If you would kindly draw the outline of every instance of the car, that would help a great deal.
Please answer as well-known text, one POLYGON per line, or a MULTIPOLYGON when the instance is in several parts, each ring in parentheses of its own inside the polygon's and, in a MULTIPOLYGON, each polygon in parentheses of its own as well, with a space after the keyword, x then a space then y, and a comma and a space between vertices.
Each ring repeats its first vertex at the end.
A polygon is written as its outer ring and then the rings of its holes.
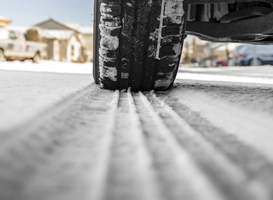
POLYGON ((234 67, 235 66, 239 66, 240 65, 240 61, 238 60, 240 60, 240 56, 239 52, 242 47, 244 47, 244 45, 239 45, 241 46, 238 46, 234 49, 233 54, 233 59, 232 59, 234 67))
POLYGON ((136 0, 99 0, 95 1, 94 12, 94 63, 93 74, 95 81, 103 88, 114 90, 131 88, 132 91, 160 90, 167 90, 171 88, 175 79, 180 61, 183 44, 183 42, 187 35, 192 35, 211 42, 230 42, 268 45, 273 44, 273 0, 136 0))
POLYGON ((273 46, 254 45, 248 44, 249 45, 244 45, 239 49, 238 54, 237 65, 244 66, 253 66, 268 65, 266 64, 272 65, 273 63, 273 46), (257 59, 255 64, 255 54, 257 59))
POLYGON ((24 34, 18 31, 10 29, 2 28, 0 28, 0 61, 4 61, 9 60, 7 61, 19 60, 23 61, 27 59, 30 59, 35 63, 39 62, 40 59, 47 56, 47 45, 43 43, 34 42, 30 41, 26 41, 25 38, 24 34))
POLYGON ((218 67, 228 66, 228 63, 230 63, 226 60, 217 60, 215 64, 217 68, 218 67))
POLYGON ((218 59, 213 61, 213 66, 218 67, 224 67, 229 66, 229 59, 226 57, 222 58, 224 59, 218 59))

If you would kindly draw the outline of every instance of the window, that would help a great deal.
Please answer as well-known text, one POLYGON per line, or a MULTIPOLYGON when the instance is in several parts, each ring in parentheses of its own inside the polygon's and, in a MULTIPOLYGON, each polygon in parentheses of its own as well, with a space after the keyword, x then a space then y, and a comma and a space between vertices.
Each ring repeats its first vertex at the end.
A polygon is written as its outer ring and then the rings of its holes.
POLYGON ((74 46, 72 44, 71 49, 71 56, 74 56, 74 46))
POLYGON ((17 38, 17 37, 14 31, 10 31, 9 38, 13 40, 16 40, 17 38))

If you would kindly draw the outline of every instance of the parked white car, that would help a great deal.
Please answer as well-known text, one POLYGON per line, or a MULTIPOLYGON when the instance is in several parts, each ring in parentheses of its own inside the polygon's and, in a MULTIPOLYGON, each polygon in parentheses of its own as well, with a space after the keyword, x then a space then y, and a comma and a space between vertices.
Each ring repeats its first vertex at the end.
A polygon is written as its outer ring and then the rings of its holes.
POLYGON ((0 28, 0 61, 10 60, 9 61, 15 60, 19 60, 23 61, 29 59, 30 59, 35 63, 39 62, 40 59, 47 56, 47 45, 43 43, 34 42, 26 41, 23 33, 13 30, 9 30, 5 28, 0 28))
POLYGON ((235 65, 244 66, 254 66, 267 65, 273 65, 273 46, 257 45, 248 44, 237 47, 235 50, 236 53, 234 57, 235 63, 235 65), (257 58, 256 63, 254 61, 255 53, 257 58), (255 52, 256 50, 256 54, 255 52))

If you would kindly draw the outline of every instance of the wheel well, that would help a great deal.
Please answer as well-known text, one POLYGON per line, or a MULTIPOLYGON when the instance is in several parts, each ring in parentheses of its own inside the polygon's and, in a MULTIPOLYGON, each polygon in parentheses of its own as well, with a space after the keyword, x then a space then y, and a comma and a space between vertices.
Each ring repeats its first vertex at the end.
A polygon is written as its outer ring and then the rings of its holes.
MULTIPOLYGON (((251 61, 255 59, 254 58, 250 58, 247 63, 248 64, 250 64, 251 61)), ((261 58, 257 57, 257 61, 258 60, 262 61, 260 62, 263 63, 263 60, 261 58)))

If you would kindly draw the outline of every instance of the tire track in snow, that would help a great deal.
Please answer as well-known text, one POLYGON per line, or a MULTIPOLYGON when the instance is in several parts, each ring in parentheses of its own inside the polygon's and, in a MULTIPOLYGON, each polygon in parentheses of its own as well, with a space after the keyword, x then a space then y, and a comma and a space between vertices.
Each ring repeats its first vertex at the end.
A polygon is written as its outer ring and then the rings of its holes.
MULTIPOLYGON (((272 115, 267 112, 269 111, 254 109, 250 106, 242 106, 237 101, 230 102, 233 94, 227 95, 222 95, 224 92, 212 90, 213 91, 204 91, 197 88, 193 89, 183 88, 181 95, 177 94, 172 94, 171 99, 167 100, 177 113, 191 124, 200 134, 239 167, 248 175, 250 181, 256 180, 264 185, 264 191, 273 199, 273 183, 272 181, 273 175, 272 164, 273 166, 272 147, 272 132, 273 128, 272 123, 272 115), (214 95, 218 92, 218 96, 214 95)), ((269 102, 256 102, 257 105, 264 106, 271 105, 271 102, 268 98, 269 102)), ((241 97, 248 98, 250 92, 242 92, 241 97)), ((254 87, 252 95, 259 96, 255 92, 254 87)), ((235 94, 240 93, 235 90, 235 94)), ((257 101, 260 100, 257 96, 257 101)), ((251 99, 249 104, 252 104, 251 99)))
POLYGON ((173 99, 169 99, 165 102, 170 105, 175 111, 178 114, 194 129, 203 137, 214 146, 220 152, 226 155, 233 163, 239 167, 246 173, 250 180, 256 179, 264 184, 264 188, 273 198, 273 164, 264 156, 259 152, 248 145, 245 144, 240 141, 234 136, 231 135, 225 131, 212 125, 208 120, 200 116, 199 112, 194 112, 184 105, 180 104, 177 100, 173 99))
POLYGON ((232 162, 223 154, 210 143, 208 142, 197 132, 179 115, 169 106, 165 102, 161 100, 153 93, 147 93, 147 97, 155 110, 161 117, 166 125, 179 142, 181 146, 183 146, 192 158, 209 178, 214 185, 215 188, 222 192, 227 199, 245 199, 262 200, 271 199, 269 190, 268 192, 264 184, 254 179, 250 179, 245 172, 232 162))
POLYGON ((101 199, 104 193, 110 149, 111 138, 114 125, 119 93, 110 91, 101 90, 95 85, 86 89, 74 98, 64 101, 64 105, 47 112, 33 127, 27 128, 21 132, 14 133, 15 137, 5 145, 1 146, 0 163, 0 199, 19 200, 46 200, 50 199, 67 200, 74 200, 80 198, 82 200, 97 199, 101 199))
MULTIPOLYGON (((149 93, 145 96, 141 93, 137 93, 101 90, 94 84, 60 103, 57 107, 51 108, 32 125, 23 126, 12 133, 12 137, 8 137, 0 148, 0 199, 19 200, 46 200, 50 199, 67 200, 79 199, 84 200, 127 200, 179 200, 183 199, 192 200, 264 200, 271 199, 270 188, 265 187, 266 183, 255 177, 251 177, 238 165, 230 160, 227 155, 217 148, 211 140, 207 140, 197 132, 179 115, 153 93, 149 93)), ((202 106, 194 109, 198 112, 210 113, 216 110, 201 102, 208 99, 197 94, 192 94, 184 92, 181 101, 192 109, 195 105, 202 106), (197 99, 192 105, 193 98, 197 99)), ((234 115, 233 110, 225 109, 226 118, 234 115)), ((222 116, 223 112, 216 109, 217 115, 222 116)), ((216 104, 220 109, 224 106, 216 104)), ((210 114, 207 120, 212 120, 210 114)))
POLYGON ((160 200, 161 198, 158 192, 157 181, 152 166, 152 159, 148 152, 145 144, 145 140, 140 122, 131 93, 120 92, 119 107, 116 114, 115 123, 115 128, 113 132, 113 140, 111 150, 111 157, 108 174, 106 194, 104 199, 111 200, 119 200, 123 199, 138 200, 160 200))
POLYGON ((272 119, 272 115, 269 115, 266 113, 258 111, 253 112, 253 111, 240 107, 235 104, 230 103, 225 100, 221 99, 212 98, 208 95, 203 92, 197 92, 193 90, 187 89, 183 89, 183 95, 177 97, 180 103, 188 107, 192 110, 201 114, 201 116, 209 121, 212 125, 221 129, 225 131, 231 135, 235 137, 241 142, 250 146, 254 148, 272 162, 273 162, 273 148, 272 143, 273 139, 272 132, 273 128, 272 119))
POLYGON ((202 172, 183 147, 181 147, 173 136, 168 128, 164 123, 163 119, 161 119, 148 100, 141 92, 134 95, 134 99, 136 106, 146 137, 147 143, 153 159, 155 170, 159 178, 159 182, 161 187, 161 194, 163 199, 174 200, 188 199, 193 200, 218 200, 225 199, 218 192, 207 178, 205 174, 202 172))

